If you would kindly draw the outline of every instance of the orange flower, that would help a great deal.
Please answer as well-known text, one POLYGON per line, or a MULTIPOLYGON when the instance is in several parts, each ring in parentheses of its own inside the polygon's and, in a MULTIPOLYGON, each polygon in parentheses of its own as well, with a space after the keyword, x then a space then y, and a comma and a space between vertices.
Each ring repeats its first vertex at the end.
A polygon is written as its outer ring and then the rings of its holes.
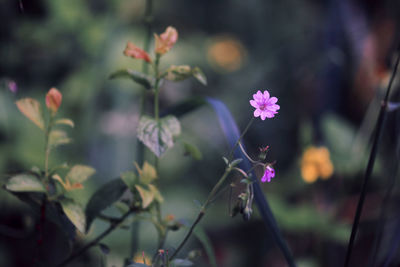
POLYGON ((165 30, 166 31, 159 36, 155 33, 155 53, 161 55, 162 55, 168 52, 174 45, 177 41, 178 37, 178 33, 176 29, 174 27, 170 26, 165 30))
POLYGON ((132 43, 128 41, 127 45, 123 53, 124 53, 125 56, 127 56, 138 59, 142 59, 150 63, 151 61, 151 59, 147 52, 138 47, 132 43))
POLYGON ((323 179, 328 179, 332 176, 334 169, 332 162, 331 162, 329 150, 325 147, 309 147, 304 151, 301 161, 301 172, 303 180, 308 183, 312 183, 316 181, 319 177, 323 179))
POLYGON ((47 108, 52 111, 53 114, 55 114, 61 104, 62 100, 62 94, 55 88, 51 88, 47 94, 45 99, 47 108))

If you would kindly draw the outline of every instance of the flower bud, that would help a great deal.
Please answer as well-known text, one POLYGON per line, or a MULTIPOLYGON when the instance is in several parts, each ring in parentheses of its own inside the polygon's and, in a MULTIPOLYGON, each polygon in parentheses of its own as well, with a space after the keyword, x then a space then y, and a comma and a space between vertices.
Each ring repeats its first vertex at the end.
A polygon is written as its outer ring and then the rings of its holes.
POLYGON ((138 47, 132 43, 130 42, 128 42, 124 51, 124 55, 130 57, 138 59, 142 59, 150 63, 151 61, 151 59, 147 52, 138 47))
POLYGON ((155 53, 159 55, 162 55, 168 52, 174 45, 177 41, 178 37, 178 33, 176 29, 174 27, 170 26, 165 30, 166 31, 159 36, 155 33, 155 53))
POLYGON ((55 114, 60 106, 62 101, 62 94, 55 88, 51 88, 47 94, 45 99, 47 108, 52 111, 53 114, 55 114))

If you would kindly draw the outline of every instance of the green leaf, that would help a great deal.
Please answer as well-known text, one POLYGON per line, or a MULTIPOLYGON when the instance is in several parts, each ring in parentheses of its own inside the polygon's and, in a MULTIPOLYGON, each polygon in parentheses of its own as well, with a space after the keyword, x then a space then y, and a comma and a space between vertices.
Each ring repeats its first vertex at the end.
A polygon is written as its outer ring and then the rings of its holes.
POLYGON ((16 104, 19 110, 29 119, 42 130, 44 130, 44 121, 42 113, 40 104, 37 100, 30 98, 26 98, 16 101, 16 104))
POLYGON ((67 174, 66 179, 72 182, 79 183, 81 183, 88 179, 91 176, 96 172, 92 167, 84 165, 74 165, 67 174))
POLYGON ((192 69, 192 75, 201 83, 206 86, 207 84, 207 79, 205 75, 200 68, 196 67, 192 69))
POLYGON ((127 171, 121 174, 121 176, 122 181, 126 184, 126 185, 132 192, 135 191, 135 186, 138 182, 138 179, 136 174, 131 171, 127 171))
POLYGON ((184 145, 184 154, 186 155, 190 155, 193 159, 197 160, 201 160, 202 158, 202 154, 198 148, 196 146, 185 142, 184 145))
POLYGON ((126 184, 119 178, 117 178, 108 182, 102 186, 93 194, 88 203, 85 210, 87 223, 86 231, 89 229, 92 222, 100 213, 102 211, 115 202, 119 199, 127 188, 126 184))
POLYGON ((129 78, 133 80, 135 82, 143 86, 147 89, 151 89, 152 88, 154 83, 154 79, 150 76, 140 72, 128 69, 124 69, 126 70, 120 70, 115 72, 111 74, 109 78, 111 79, 120 78, 129 78))
POLYGON ((65 198, 61 200, 60 199, 60 203, 64 212, 66 215, 79 231, 83 233, 85 232, 86 222, 85 214, 81 206, 73 200, 71 199, 65 198))
POLYGON ((233 167, 234 167, 241 163, 243 160, 242 158, 239 158, 234 160, 229 164, 233 167))
POLYGON ((6 189, 10 191, 17 192, 46 192, 46 191, 45 187, 37 177, 37 176, 30 174, 18 174, 18 175, 11 177, 5 185, 6 189))
POLYGON ((146 116, 142 116, 139 122, 138 129, 138 139, 146 145, 157 157, 161 157, 166 151, 168 149, 173 147, 174 143, 173 137, 179 135, 181 130, 180 124, 177 118, 173 116, 169 116, 165 117, 158 122, 154 119, 150 117, 146 116))
POLYGON ((146 161, 145 161, 143 165, 142 170, 135 162, 135 165, 138 171, 139 175, 139 181, 144 184, 149 184, 157 178, 157 176, 156 169, 150 164, 146 161))
POLYGON ((50 132, 49 139, 49 144, 51 148, 54 148, 58 146, 70 143, 73 140, 71 139, 70 139, 65 131, 57 130, 53 130, 50 132))
POLYGON ((172 81, 181 81, 191 77, 192 75, 192 70, 190 66, 186 65, 182 65, 178 66, 174 65, 172 65, 166 70, 166 74, 165 79, 172 81))
POLYGON ((74 127, 74 123, 71 119, 63 118, 61 119, 59 119, 55 121, 55 125, 56 124, 66 125, 69 126, 73 128, 74 127))
POLYGON ((150 189, 149 189, 144 188, 144 186, 136 185, 135 186, 139 193, 141 198, 142 198, 142 205, 143 209, 147 208, 153 201, 155 197, 155 196, 154 192, 150 189))
POLYGON ((210 240, 203 229, 201 227, 197 226, 194 230, 193 232, 196 237, 200 242, 204 248, 205 250, 211 266, 213 267, 217 267, 216 259, 213 247, 210 240))
POLYGON ((164 200, 161 194, 157 188, 157 187, 151 184, 148 185, 148 186, 150 190, 154 195, 155 200, 160 203, 162 203, 164 200))

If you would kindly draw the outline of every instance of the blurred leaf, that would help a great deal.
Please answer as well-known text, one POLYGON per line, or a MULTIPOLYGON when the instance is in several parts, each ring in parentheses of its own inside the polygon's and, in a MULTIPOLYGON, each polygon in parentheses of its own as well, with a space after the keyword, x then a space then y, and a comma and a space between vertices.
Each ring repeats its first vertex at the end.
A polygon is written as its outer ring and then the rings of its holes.
POLYGON ((85 232, 86 221, 85 214, 81 206, 73 200, 71 199, 65 198, 59 201, 61 205, 63 210, 67 216, 79 231, 83 233, 85 232))
POLYGON ((42 130, 44 130, 44 121, 42 113, 40 104, 37 100, 30 98, 26 98, 16 101, 16 104, 19 110, 29 119, 42 130))
POLYGON ((5 185, 6 189, 11 191, 18 192, 46 192, 45 186, 41 183, 41 182, 35 175, 29 174, 19 174, 15 176, 14 176, 9 179, 5 185))
POLYGON ((242 158, 238 158, 234 160, 230 163, 231 166, 234 167, 241 163, 243 160, 242 158))
POLYGON ((139 175, 139 179, 141 183, 145 184, 149 184, 157 178, 157 176, 156 169, 150 164, 146 161, 143 164, 143 166, 141 170, 139 166, 138 166, 136 162, 135 161, 135 165, 138 171, 139 175))
POLYGON ((49 146, 52 148, 54 148, 58 146, 70 143, 73 140, 71 139, 70 139, 65 131, 57 130, 53 130, 50 132, 49 139, 49 146))
POLYGON ((126 184, 119 178, 117 178, 108 182, 102 186, 93 194, 88 203, 85 210, 87 223, 86 230, 87 232, 92 222, 100 213, 102 211, 115 202, 119 199, 127 188, 126 184))
POLYGON ((190 155, 193 159, 197 160, 201 160, 202 158, 202 154, 198 148, 196 146, 185 142, 184 145, 184 154, 186 155, 190 155))
POLYGON ((74 127, 74 123, 71 119, 63 118, 64 119, 59 119, 55 121, 55 124, 58 124, 67 125, 73 128, 74 127))
POLYGON ((81 183, 88 179, 91 176, 96 172, 92 167, 84 165, 74 165, 67 174, 66 179, 72 182, 79 183, 81 183))
POLYGON ((113 205, 118 209, 121 214, 124 214, 128 212, 129 211, 129 207, 126 203, 119 201, 117 203, 116 201, 113 205))
POLYGON ((127 171, 121 174, 121 178, 122 180, 131 191, 133 191, 135 190, 135 186, 138 182, 138 180, 136 174, 131 171, 127 171))
POLYGON ((142 116, 139 122, 138 131, 138 139, 144 143, 157 157, 161 157, 165 153, 167 149, 173 147, 174 143, 173 137, 179 135, 181 130, 179 122, 176 117, 172 116, 168 116, 162 119, 158 122, 154 119, 150 117, 146 116, 142 116))
POLYGON ((193 76, 201 83, 206 86, 207 84, 207 79, 205 75, 200 68, 196 67, 194 67, 192 71, 193 76))
POLYGON ((181 81, 191 77, 193 75, 191 67, 187 65, 183 65, 175 66, 177 65, 172 65, 166 70, 166 74, 165 78, 168 80, 173 81, 181 81))
POLYGON ((150 76, 140 72, 128 69, 124 69, 126 70, 120 70, 115 72, 111 74, 109 78, 111 79, 120 78, 129 78, 133 80, 135 82, 143 86, 147 89, 151 89, 152 88, 154 83, 154 79, 150 76))
POLYGON ((154 192, 149 189, 144 188, 144 186, 136 185, 135 186, 139 193, 142 200, 142 205, 143 209, 147 208, 153 201, 155 197, 155 196, 154 192))
POLYGON ((99 243, 99 246, 102 253, 108 255, 110 251, 110 248, 106 245, 102 243, 99 243))
POLYGON ((160 203, 162 203, 164 200, 161 194, 157 188, 157 187, 151 184, 148 185, 150 190, 154 195, 155 200, 160 203))
POLYGON ((183 259, 175 259, 171 262, 177 267, 182 266, 193 266, 193 262, 189 261, 191 260, 183 259))
MULTIPOLYGON (((213 267, 217 267, 216 259, 213 246, 212 245, 210 240, 203 229, 203 228, 200 227, 198 226, 193 230, 194 234, 196 237, 200 242, 204 248, 205 250, 211 266, 213 267)), ((191 266, 189 265, 180 265, 183 266, 191 266)))

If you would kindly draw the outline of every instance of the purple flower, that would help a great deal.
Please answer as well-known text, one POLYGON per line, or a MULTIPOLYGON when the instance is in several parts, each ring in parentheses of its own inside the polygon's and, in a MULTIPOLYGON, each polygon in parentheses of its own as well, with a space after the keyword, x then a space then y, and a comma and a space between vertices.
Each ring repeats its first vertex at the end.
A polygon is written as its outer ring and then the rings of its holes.
POLYGON ((15 93, 19 90, 18 89, 16 82, 12 80, 8 81, 7 85, 9 90, 13 93, 15 93))
POLYGON ((272 177, 273 179, 275 175, 275 171, 271 166, 267 166, 264 173, 263 177, 261 178, 261 182, 270 182, 271 180, 272 177))
POLYGON ((253 99, 255 100, 250 100, 250 104, 256 109, 254 112, 254 117, 259 117, 260 115, 262 120, 265 120, 265 118, 273 118, 278 112, 276 111, 280 109, 280 106, 275 103, 279 100, 275 97, 270 97, 269 91, 265 90, 262 94, 260 90, 255 94, 253 94, 253 99))

